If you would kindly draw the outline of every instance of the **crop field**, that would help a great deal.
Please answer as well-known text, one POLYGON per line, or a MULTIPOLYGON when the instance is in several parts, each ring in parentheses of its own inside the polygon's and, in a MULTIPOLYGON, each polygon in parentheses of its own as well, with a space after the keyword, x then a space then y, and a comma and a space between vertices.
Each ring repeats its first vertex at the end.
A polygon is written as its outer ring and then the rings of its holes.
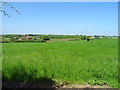
POLYGON ((72 84, 76 84, 76 83, 80 84, 101 85, 108 85, 111 87, 118 87, 118 40, 116 39, 96 39, 94 40, 89 41, 91 42, 87 42, 83 40, 75 41, 52 41, 44 43, 2 43, 3 47, 2 51, 3 55, 2 67, 3 79, 12 81, 33 82, 39 81, 40 79, 44 77, 49 78, 55 81, 56 82, 67 82, 72 84))

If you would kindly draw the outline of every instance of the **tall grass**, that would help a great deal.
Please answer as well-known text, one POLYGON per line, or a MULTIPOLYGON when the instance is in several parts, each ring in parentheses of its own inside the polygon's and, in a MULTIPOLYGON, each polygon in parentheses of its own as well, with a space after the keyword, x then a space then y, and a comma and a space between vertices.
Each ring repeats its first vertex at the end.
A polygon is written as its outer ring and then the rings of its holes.
POLYGON ((86 83, 93 85, 109 85, 112 87, 118 87, 118 47, 117 49, 118 44, 117 39, 101 39, 99 40, 91 40, 90 42, 82 41, 71 41, 57 42, 37 43, 9 43, 3 44, 3 71, 3 79, 10 80, 15 80, 24 81, 28 82, 39 81, 39 79, 43 77, 47 77, 57 81, 59 81, 73 83, 87 84, 86 83))

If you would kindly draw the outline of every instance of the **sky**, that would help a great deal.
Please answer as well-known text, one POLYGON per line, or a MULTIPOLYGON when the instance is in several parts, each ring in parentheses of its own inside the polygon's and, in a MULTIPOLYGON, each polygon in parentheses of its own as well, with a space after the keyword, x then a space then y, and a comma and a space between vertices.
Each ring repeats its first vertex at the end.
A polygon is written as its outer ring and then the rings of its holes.
POLYGON ((2 18, 2 29, 3 27, 2 33, 5 34, 48 34, 61 35, 59 34, 66 35, 100 35, 113 36, 117 36, 118 34, 118 3, 116 2, 11 2, 12 5, 21 13, 20 15, 18 14, 8 6, 3 6, 3 10, 5 10, 11 17, 12 18, 7 18, 9 17, 3 15, 2 18))

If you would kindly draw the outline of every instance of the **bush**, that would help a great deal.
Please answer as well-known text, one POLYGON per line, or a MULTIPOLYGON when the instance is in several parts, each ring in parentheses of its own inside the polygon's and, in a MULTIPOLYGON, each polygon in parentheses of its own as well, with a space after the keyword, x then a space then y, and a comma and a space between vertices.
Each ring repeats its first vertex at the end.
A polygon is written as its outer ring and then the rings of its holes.
POLYGON ((80 38, 82 39, 80 40, 86 40, 87 39, 86 36, 84 36, 80 38))
POLYGON ((46 40, 42 40, 39 42, 48 42, 46 40))
POLYGON ((96 35, 95 36, 94 35, 95 39, 100 39, 100 36, 96 35))
POLYGON ((1 43, 22 43, 31 42, 29 43, 34 42, 38 43, 41 42, 46 42, 46 40, 36 39, 37 40, 32 39, 34 40, 25 39, 23 40, 2 40, 1 43))
POLYGON ((10 41, 1 41, 1 43, 10 43, 10 41))
POLYGON ((50 40, 50 37, 45 36, 44 38, 43 36, 43 40, 50 40))

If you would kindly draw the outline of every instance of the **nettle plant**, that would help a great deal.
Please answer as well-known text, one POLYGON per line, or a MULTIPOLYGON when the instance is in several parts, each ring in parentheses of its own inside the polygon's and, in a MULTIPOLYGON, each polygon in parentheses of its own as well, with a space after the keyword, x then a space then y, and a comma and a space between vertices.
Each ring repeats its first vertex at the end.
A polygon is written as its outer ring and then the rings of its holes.
POLYGON ((10 18, 11 16, 4 10, 3 10, 2 6, 8 6, 12 9, 18 14, 21 14, 13 5, 7 2, 1 1, 0 2, 1 6, 0 7, 0 12, 4 13, 2 14, 10 18))

